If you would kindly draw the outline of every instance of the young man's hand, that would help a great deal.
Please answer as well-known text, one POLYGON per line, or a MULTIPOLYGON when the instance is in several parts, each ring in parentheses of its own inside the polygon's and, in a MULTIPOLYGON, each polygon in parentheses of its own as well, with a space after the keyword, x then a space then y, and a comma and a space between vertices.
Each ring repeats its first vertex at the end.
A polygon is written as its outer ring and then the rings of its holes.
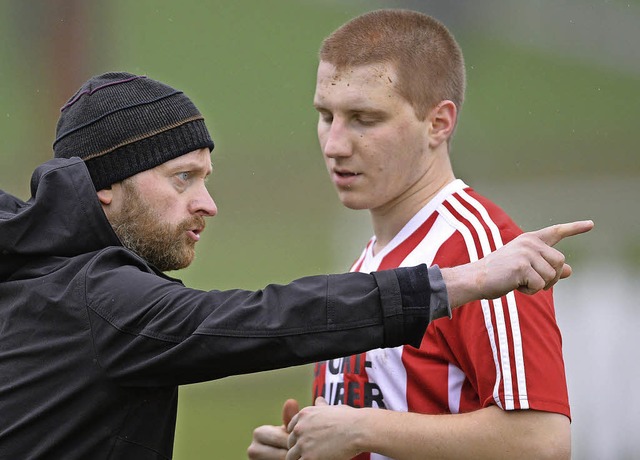
POLYGON ((299 411, 299 405, 297 401, 293 399, 289 399, 284 403, 282 413, 283 425, 278 426, 264 425, 254 429, 252 441, 247 450, 248 458, 252 460, 285 460, 288 450, 288 440, 289 434, 286 429, 292 419, 299 411))

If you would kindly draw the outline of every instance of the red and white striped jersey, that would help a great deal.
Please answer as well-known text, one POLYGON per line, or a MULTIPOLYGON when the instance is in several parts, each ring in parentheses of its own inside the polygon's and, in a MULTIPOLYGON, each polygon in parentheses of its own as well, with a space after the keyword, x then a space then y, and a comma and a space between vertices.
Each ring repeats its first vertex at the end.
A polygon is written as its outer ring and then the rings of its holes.
MULTIPOLYGON (((346 404, 356 407, 374 407, 431 414, 457 414, 495 405, 505 410, 532 409, 563 414, 570 418, 570 412, 562 352, 561 335, 556 322, 551 291, 542 291, 532 296, 512 292, 499 299, 472 302, 454 310, 452 319, 442 318, 430 323, 419 349, 408 346, 373 350, 360 355, 316 363, 313 386, 313 396, 324 396, 330 404, 346 404)), ((353 266, 352 271, 368 272, 423 263, 448 267, 474 261, 504 245, 522 232, 503 210, 477 193, 459 179, 450 184, 413 217, 388 245, 375 256, 372 251, 375 238, 371 239, 361 255, 353 266)), ((382 459, 378 454, 364 454, 356 458, 382 459)))

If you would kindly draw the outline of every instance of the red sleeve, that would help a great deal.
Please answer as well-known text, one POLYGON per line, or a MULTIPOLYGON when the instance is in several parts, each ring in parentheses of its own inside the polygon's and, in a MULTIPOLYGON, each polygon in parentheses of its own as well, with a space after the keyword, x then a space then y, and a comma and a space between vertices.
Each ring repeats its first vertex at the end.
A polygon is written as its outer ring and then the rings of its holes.
MULTIPOLYGON (((420 349, 406 349, 404 360, 414 388, 406 388, 410 410, 427 413, 467 412, 492 405, 497 405, 505 410, 532 409, 564 414, 570 418, 570 412, 562 350, 561 334, 557 325, 551 291, 544 291, 532 296, 513 292, 499 299, 473 302, 453 311, 452 319, 443 318, 432 323, 428 328, 420 349)), ((460 232, 455 232, 439 249, 433 263, 444 267, 470 262, 469 237, 465 240, 460 232)), ((499 229, 501 244, 505 244, 522 232, 501 209, 471 191, 470 193, 482 203, 499 229)), ((471 232, 480 258, 481 254, 477 227, 471 232)), ((485 225, 486 233, 490 235, 491 229, 485 225)), ((495 250, 493 239, 491 250, 495 250)))
POLYGON ((497 405, 506 410, 521 409, 533 409, 570 415, 560 332, 557 327, 551 291, 545 291, 532 296, 516 293, 512 293, 502 298, 490 301, 478 301, 464 306, 454 312, 453 321, 436 321, 428 334, 435 336, 440 343, 446 342, 446 346, 441 346, 445 353, 449 352, 451 361, 462 370, 467 379, 462 388, 463 394, 461 398, 460 413, 491 405, 497 405))

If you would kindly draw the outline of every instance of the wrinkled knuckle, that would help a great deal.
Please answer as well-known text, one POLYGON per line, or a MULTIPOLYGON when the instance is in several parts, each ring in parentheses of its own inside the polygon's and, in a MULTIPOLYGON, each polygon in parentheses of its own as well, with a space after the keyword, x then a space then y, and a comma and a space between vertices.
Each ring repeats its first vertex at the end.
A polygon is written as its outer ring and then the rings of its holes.
POLYGON ((521 273, 525 273, 529 271, 531 265, 528 259, 526 258, 522 258, 518 261, 516 269, 521 273))

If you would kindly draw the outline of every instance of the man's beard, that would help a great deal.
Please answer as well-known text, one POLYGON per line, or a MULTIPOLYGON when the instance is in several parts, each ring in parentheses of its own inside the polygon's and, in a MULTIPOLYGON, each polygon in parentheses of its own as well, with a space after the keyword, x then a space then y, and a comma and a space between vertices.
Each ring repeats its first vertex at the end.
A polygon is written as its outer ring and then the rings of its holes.
POLYGON ((161 271, 177 270, 187 267, 193 260, 195 256, 195 241, 187 237, 187 231, 194 228, 204 228, 204 218, 197 215, 190 219, 181 223, 176 227, 163 222, 160 216, 144 199, 139 193, 135 185, 128 180, 124 180, 122 184, 125 194, 125 200, 119 214, 111 218, 112 227, 123 245, 137 254, 161 271))

